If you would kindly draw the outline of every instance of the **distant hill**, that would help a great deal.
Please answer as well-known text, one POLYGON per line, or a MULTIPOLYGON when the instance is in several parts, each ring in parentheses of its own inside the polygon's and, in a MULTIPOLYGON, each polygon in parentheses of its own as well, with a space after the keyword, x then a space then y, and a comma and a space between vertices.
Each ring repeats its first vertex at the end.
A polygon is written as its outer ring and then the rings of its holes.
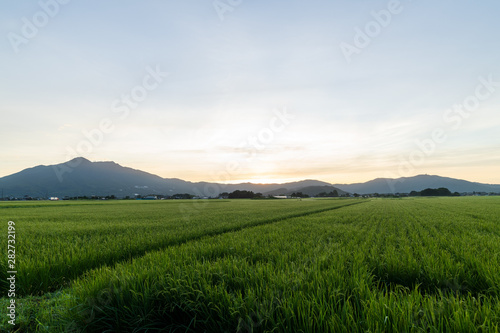
POLYGON ((316 186, 331 186, 331 184, 325 182, 314 180, 302 180, 304 181, 293 182, 282 184, 261 184, 245 183, 225 185, 219 185, 227 192, 231 192, 237 190, 243 190, 252 191, 256 193, 262 193, 266 195, 275 195, 282 193, 283 191, 292 193, 297 190, 307 187, 316 186))
POLYGON ((77 158, 61 164, 48 166, 36 166, 5 177, 0 178, 0 189, 5 197, 15 197, 20 198, 26 196, 45 198, 53 196, 61 197, 90 196, 103 196, 114 195, 118 197, 153 194, 164 195, 171 195, 181 193, 187 193, 202 197, 214 197, 223 192, 232 192, 236 190, 244 190, 270 195, 291 194, 298 191, 314 197, 322 192, 330 192, 336 189, 340 196, 346 192, 362 194, 381 193, 409 193, 413 191, 421 191, 427 188, 434 188, 445 187, 454 192, 493 192, 500 193, 500 185, 490 185, 437 176, 421 175, 409 178, 389 179, 380 178, 365 183, 351 184, 339 184, 333 185, 326 182, 315 180, 307 180, 282 184, 255 184, 251 183, 231 184, 221 184, 205 182, 191 182, 173 178, 164 178, 143 171, 121 166, 114 162, 92 162, 84 158, 77 158))
POLYGON ((352 193, 367 194, 378 193, 382 194, 391 193, 409 193, 412 191, 421 191, 427 188, 437 188, 442 187, 447 188, 452 192, 457 192, 461 193, 466 192, 491 192, 500 193, 500 185, 494 185, 471 182, 464 180, 431 175, 420 175, 412 177, 405 177, 396 179, 384 178, 378 178, 364 183, 346 184, 336 184, 335 186, 352 193))
POLYGON ((336 187, 328 185, 318 186, 310 186, 290 188, 285 188, 281 187, 281 188, 276 190, 264 193, 266 195, 291 195, 292 193, 296 193, 301 192, 310 196, 316 196, 321 193, 325 192, 328 193, 332 192, 336 190, 339 196, 347 194, 348 193, 336 187))

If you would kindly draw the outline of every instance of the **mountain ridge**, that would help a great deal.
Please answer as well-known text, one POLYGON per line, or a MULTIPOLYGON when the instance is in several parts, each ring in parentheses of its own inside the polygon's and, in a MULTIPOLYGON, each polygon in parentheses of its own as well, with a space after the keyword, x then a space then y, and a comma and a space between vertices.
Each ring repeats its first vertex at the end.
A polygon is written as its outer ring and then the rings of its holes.
POLYGON ((486 184, 459 179, 434 175, 421 174, 412 177, 390 178, 377 178, 364 183, 342 184, 334 184, 333 186, 339 187, 349 192, 362 194, 371 193, 409 193, 412 191, 420 191, 429 188, 434 188, 445 187, 454 192, 464 193, 465 192, 500 192, 500 185, 494 184, 486 184))
POLYGON ((391 178, 377 178, 364 183, 342 184, 333 184, 322 181, 311 179, 288 183, 262 184, 249 183, 229 184, 222 184, 207 182, 191 182, 176 178, 164 178, 144 171, 123 166, 113 161, 101 161, 93 162, 81 156, 63 163, 54 165, 41 165, 25 169, 19 172, 0 178, 0 187, 2 196, 21 198, 25 196, 46 198, 53 196, 63 197, 88 196, 106 196, 113 195, 120 197, 155 194, 162 195, 171 195, 181 193, 187 193, 201 197, 214 197, 224 192, 231 192, 237 190, 245 190, 268 195, 290 194, 294 192, 301 192, 313 196, 317 195, 322 192, 330 192, 336 190, 340 195, 348 193, 368 194, 405 193, 432 188, 445 187, 454 192, 488 192, 500 193, 500 185, 479 183, 458 179, 433 175, 418 175, 413 177, 391 178))

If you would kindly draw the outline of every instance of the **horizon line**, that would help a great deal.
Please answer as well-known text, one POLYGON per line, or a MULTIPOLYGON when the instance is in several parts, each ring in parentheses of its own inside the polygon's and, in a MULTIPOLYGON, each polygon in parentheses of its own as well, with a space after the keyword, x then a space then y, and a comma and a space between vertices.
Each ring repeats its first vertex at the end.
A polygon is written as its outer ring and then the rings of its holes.
POLYGON ((194 181, 176 177, 164 177, 151 172, 122 165, 112 160, 93 161, 83 156, 79 156, 58 164, 51 164, 49 165, 41 164, 25 168, 19 171, 4 176, 0 176, 0 179, 11 176, 29 169, 40 167, 54 167, 54 166, 67 164, 75 160, 83 160, 92 163, 114 163, 121 167, 143 172, 165 179, 176 179, 187 182, 196 183, 207 183, 227 185, 249 184, 256 185, 282 185, 296 182, 315 181, 322 182, 333 186, 361 184, 379 179, 386 180, 395 180, 418 177, 419 176, 426 176, 447 178, 481 184, 488 185, 500 185, 495 183, 485 183, 477 181, 468 180, 463 178, 456 178, 432 174, 421 173, 410 176, 402 176, 398 178, 380 177, 373 178, 363 182, 359 181, 350 183, 341 183, 335 182, 335 183, 309 177, 303 178, 278 178, 274 179, 270 178, 255 177, 254 179, 250 178, 244 179, 225 181, 208 181, 206 180, 194 181))

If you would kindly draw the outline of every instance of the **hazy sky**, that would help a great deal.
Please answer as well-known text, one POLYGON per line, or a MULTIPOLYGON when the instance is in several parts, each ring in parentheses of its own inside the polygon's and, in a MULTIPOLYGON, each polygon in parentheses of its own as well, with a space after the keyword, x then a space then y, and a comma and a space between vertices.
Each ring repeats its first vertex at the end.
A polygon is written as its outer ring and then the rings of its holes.
POLYGON ((449 1, 432 0, 372 1, 294 0, 290 1, 234 0, 207 1, 43 0, 39 1, 4 1, 0 6, 1 41, 0 50, 1 76, 0 177, 40 164, 58 164, 80 155, 94 161, 108 160, 170 178, 198 181, 285 181, 310 178, 337 183, 362 182, 378 177, 401 177, 425 173, 500 184, 500 26, 498 1, 449 1))

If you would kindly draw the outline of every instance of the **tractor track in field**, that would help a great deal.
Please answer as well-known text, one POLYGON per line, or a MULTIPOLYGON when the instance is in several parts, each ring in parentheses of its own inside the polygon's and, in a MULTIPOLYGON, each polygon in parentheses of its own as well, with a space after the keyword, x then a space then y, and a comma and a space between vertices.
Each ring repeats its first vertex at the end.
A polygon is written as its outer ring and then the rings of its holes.
POLYGON ((319 209, 317 210, 297 213, 270 219, 264 219, 259 221, 251 222, 245 224, 232 227, 228 227, 221 230, 210 231, 199 235, 194 235, 181 239, 174 240, 154 247, 146 251, 142 251, 135 254, 124 260, 117 260, 107 265, 113 266, 116 264, 140 258, 149 253, 157 251, 161 251, 170 247, 177 246, 207 238, 215 237, 229 233, 242 231, 248 229, 260 226, 268 225, 284 221, 295 218, 309 216, 339 209, 368 202, 369 201, 360 201, 358 202, 352 202, 344 205, 319 209))
POLYGON ((355 202, 340 206, 325 208, 317 210, 312 211, 293 214, 285 216, 268 219, 252 222, 234 227, 227 228, 226 230, 218 230, 213 232, 209 232, 202 236, 190 239, 187 242, 207 237, 212 237, 224 234, 226 233, 235 232, 254 227, 271 224, 295 218, 309 216, 339 209, 354 205, 360 204, 365 202, 355 202))

